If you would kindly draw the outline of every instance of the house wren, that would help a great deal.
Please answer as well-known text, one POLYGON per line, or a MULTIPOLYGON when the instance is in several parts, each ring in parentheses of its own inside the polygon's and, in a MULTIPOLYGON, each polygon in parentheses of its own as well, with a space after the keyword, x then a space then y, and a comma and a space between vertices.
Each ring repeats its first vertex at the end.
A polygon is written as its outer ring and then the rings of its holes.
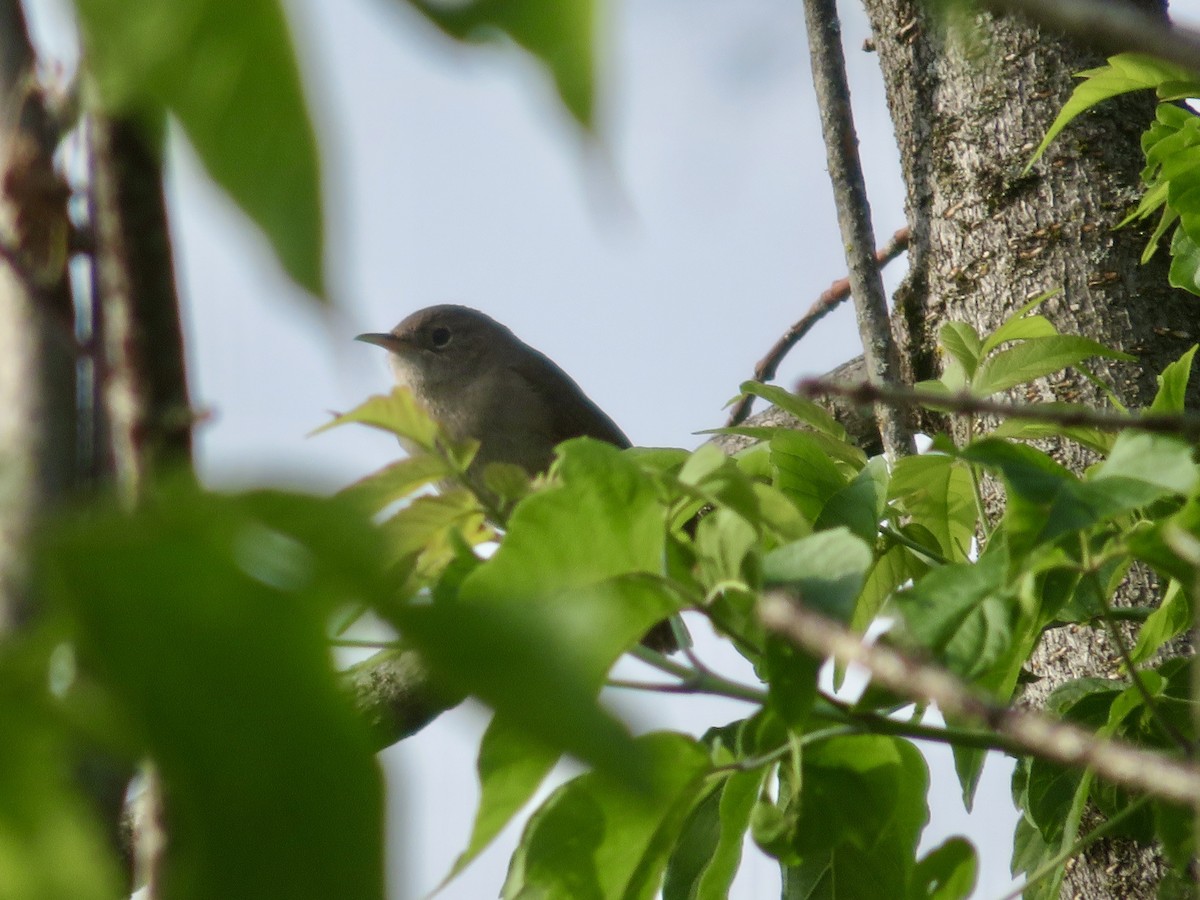
MULTIPOLYGON (((532 476, 546 470, 553 460, 556 445, 571 438, 587 436, 624 448, 631 446, 627 437, 560 367, 539 351, 522 342, 508 328, 480 311, 457 305, 438 305, 417 311, 400 322, 390 333, 366 333, 355 339, 386 348, 396 381, 407 388, 453 439, 473 438, 481 444, 470 468, 476 472, 494 462, 516 464, 532 476)), ((671 651, 678 647, 668 621, 657 624, 642 641, 653 649, 671 651)))

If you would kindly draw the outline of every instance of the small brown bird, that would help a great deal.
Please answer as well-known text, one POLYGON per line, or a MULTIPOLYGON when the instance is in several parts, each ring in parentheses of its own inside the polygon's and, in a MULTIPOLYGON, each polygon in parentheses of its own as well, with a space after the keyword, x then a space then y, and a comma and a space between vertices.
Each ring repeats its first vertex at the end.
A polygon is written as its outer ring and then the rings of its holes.
POLYGON ((631 446, 627 437, 553 361, 515 336, 508 328, 478 310, 456 305, 441 305, 423 309, 407 317, 388 334, 361 334, 355 339, 386 348, 397 383, 408 387, 417 399, 452 437, 478 439, 481 448, 472 466, 481 468, 492 461, 519 465, 531 475, 545 471, 553 460, 553 447, 573 437, 588 436, 625 448, 631 446))
MULTIPOLYGON (((473 438, 481 444, 470 468, 479 472, 488 463, 500 462, 518 465, 532 476, 545 471, 554 459, 554 447, 569 439, 585 435, 626 449, 631 442, 609 417, 587 397, 573 379, 545 355, 521 341, 508 328, 480 311, 460 305, 438 305, 417 311, 400 322, 390 333, 366 333, 355 339, 388 349, 390 363, 397 382, 408 388, 429 413, 454 439, 473 438)), ((668 621, 656 625, 642 641, 650 648, 667 652, 678 648, 668 621)))

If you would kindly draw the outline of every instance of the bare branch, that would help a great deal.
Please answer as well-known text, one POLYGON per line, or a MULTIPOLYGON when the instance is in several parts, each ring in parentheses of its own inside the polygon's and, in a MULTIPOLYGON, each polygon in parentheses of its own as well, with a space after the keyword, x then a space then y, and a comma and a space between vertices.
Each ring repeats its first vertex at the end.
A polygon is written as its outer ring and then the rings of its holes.
MULTIPOLYGON (((841 33, 835 0, 804 0, 812 71, 840 228, 849 268, 849 277, 870 381, 899 381, 898 351, 892 338, 882 280, 874 252, 874 237, 864 178, 859 157, 841 41, 841 33)), ((911 430, 893 407, 879 406, 875 411, 886 454, 894 458, 914 451, 911 430)))
POLYGON ((1001 705, 977 693, 944 670, 917 661, 889 647, 863 644, 861 636, 779 592, 765 596, 759 613, 765 626, 810 653, 864 666, 879 685, 913 700, 934 702, 945 716, 981 722, 1027 753, 1068 766, 1087 767, 1115 783, 1171 801, 1193 806, 1200 800, 1200 766, 1160 753, 1148 751, 1124 742, 1104 738, 1038 712, 1001 705))
POLYGON ((129 503, 140 501, 151 474, 166 464, 190 464, 193 416, 189 406, 179 309, 159 155, 147 138, 138 122, 96 115, 89 122, 97 298, 96 338, 103 348, 99 376, 118 485, 129 503))
POLYGON ((1062 427, 1089 427, 1104 431, 1117 431, 1133 429, 1154 433, 1175 435, 1191 440, 1200 439, 1200 414, 1187 412, 1179 414, 1149 413, 1131 415, 1057 404, 1032 405, 1014 404, 980 398, 966 392, 948 393, 883 384, 837 382, 823 379, 804 379, 796 386, 797 392, 809 397, 838 397, 862 404, 881 403, 899 407, 921 407, 963 415, 988 415, 1051 424, 1062 427))
MULTIPOLYGON (((754 376, 757 381, 768 382, 774 379, 781 362, 800 340, 823 318, 848 298, 852 292, 849 278, 845 277, 834 282, 821 294, 804 315, 783 334, 756 366, 754 376)), ((896 231, 887 244, 876 252, 876 262, 880 267, 885 266, 906 250, 911 235, 907 226, 896 231)), ((727 427, 734 427, 745 421, 753 405, 753 396, 743 395, 742 399, 736 404, 727 421, 727 427)))

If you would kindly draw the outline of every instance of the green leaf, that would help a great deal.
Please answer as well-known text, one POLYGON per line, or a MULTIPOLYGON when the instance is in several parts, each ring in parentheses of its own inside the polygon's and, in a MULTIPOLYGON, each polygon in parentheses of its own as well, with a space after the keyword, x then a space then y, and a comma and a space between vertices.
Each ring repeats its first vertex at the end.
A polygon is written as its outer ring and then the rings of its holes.
POLYGON ((340 495, 359 505, 368 513, 377 513, 392 503, 407 496, 419 489, 449 475, 449 468, 440 457, 430 454, 420 455, 403 459, 357 481, 339 491, 340 495))
POLYGON ((938 337, 938 344, 958 362, 968 381, 974 376, 982 354, 980 337, 972 326, 964 322, 948 321, 942 325, 938 337))
POLYGON ((1023 304, 1002 323, 998 329, 986 337, 980 351, 980 356, 986 356, 1002 344, 1011 341, 1053 336, 1058 333, 1054 326, 1041 315, 1030 315, 1031 311, 1060 292, 1060 288, 1041 293, 1023 304))
MULTIPOLYGON (((1028 421, 1017 418, 1011 418, 1003 421, 988 434, 992 438, 1009 438, 1028 441, 1062 438, 1072 440, 1102 456, 1109 452, 1115 440, 1113 433, 1090 427, 1078 426, 1065 427, 1059 424, 1028 421)), ((1070 415, 1087 409, 1084 405, 1049 402, 1036 405, 1040 410, 1070 415)))
POLYGON ((1011 548, 1016 555, 1038 546, 1048 546, 1064 535, 1076 532, 1142 507, 1172 493, 1192 477, 1181 461, 1181 451, 1176 440, 1155 436, 1156 440, 1142 441, 1152 436, 1130 432, 1125 446, 1083 482, 1035 448, 992 439, 981 440, 960 452, 963 458, 999 470, 1009 491, 1009 504, 1005 517, 1011 548), (1164 468, 1157 474, 1136 457, 1140 447, 1164 468))
POLYGON ((722 508, 703 517, 697 525, 694 543, 697 560, 697 579, 707 591, 725 582, 744 582, 742 568, 744 560, 758 542, 759 536, 753 527, 741 516, 728 509, 722 508))
POLYGON ((1095 356, 1130 361, 1135 360, 1133 356, 1110 348, 1088 338, 1074 335, 1058 335, 1053 337, 1032 338, 993 354, 983 361, 971 382, 972 392, 984 397, 1051 374, 1095 356))
POLYGON ((1194 359, 1199 345, 1194 345, 1176 361, 1168 365, 1157 378, 1158 389, 1149 411, 1156 413, 1179 413, 1184 411, 1186 404, 1186 391, 1189 381, 1194 359))
POLYGON ((1051 337, 1058 335, 1057 330, 1049 320, 1040 315, 1031 315, 1009 320, 986 339, 983 345, 983 352, 987 354, 1004 343, 1008 342, 1051 337))
POLYGON ((498 717, 494 717, 481 741, 477 763, 477 769, 480 785, 480 798, 472 833, 468 846, 457 859, 440 886, 445 885, 467 867, 494 839, 533 796, 559 758, 558 754, 498 717))
POLYGON ((561 101, 573 117, 586 128, 593 127, 595 79, 594 45, 597 12, 593 0, 475 0, 471 2, 447 4, 428 0, 407 0, 408 4, 422 13, 447 34, 459 40, 479 42, 493 39, 503 33, 538 60, 553 78, 561 101))
MULTIPOLYGON (((758 525, 761 513, 758 493, 755 488, 755 481, 714 445, 704 445, 716 451, 721 458, 719 465, 695 477, 694 483, 688 486, 688 492, 705 504, 726 509, 739 515, 748 523, 754 526, 758 525)), ((687 485, 682 479, 689 467, 685 466, 685 471, 681 472, 681 483, 687 485)))
POLYGON ((1168 275, 1168 280, 1171 286, 1186 290, 1195 295, 1200 295, 1200 243, 1194 239, 1182 228, 1178 228, 1175 232, 1170 249, 1172 260, 1168 275))
POLYGON ((662 900, 691 900, 695 898, 699 882, 717 845, 721 831, 720 802, 726 781, 722 781, 709 790, 690 812, 685 822, 676 845, 668 861, 662 892, 662 900))
POLYGON ((636 779, 642 772, 627 731, 597 704, 596 695, 613 661, 657 622, 677 609, 677 597, 659 578, 665 550, 665 520, 653 479, 614 446, 579 438, 562 445, 556 471, 559 482, 520 501, 510 515, 507 532, 499 549, 464 579, 456 595, 441 596, 433 605, 404 607, 392 613, 404 638, 417 646, 439 677, 452 687, 475 694, 509 722, 523 728, 550 748, 567 751, 594 765, 636 779))
POLYGON ((803 730, 817 695, 819 673, 823 660, 798 649, 777 636, 767 635, 763 662, 768 689, 768 706, 786 726, 797 731, 803 730))
MULTIPOLYGON (((1038 828, 1025 815, 1018 819, 1014 830, 1013 851, 1011 870, 1014 875, 1023 874, 1029 875, 1039 870, 1041 866, 1055 855, 1057 848, 1047 844, 1038 828)), ((1023 900, 1059 900, 1057 879, 1043 878, 1026 888, 1022 893, 1023 900)))
POLYGON ((1049 843, 1060 843, 1076 794, 1080 787, 1083 775, 1082 771, 1034 758, 1029 762, 1029 776, 1028 799, 1026 810, 1041 831, 1044 839, 1049 843))
POLYGON ((934 453, 902 457, 894 464, 888 495, 912 521, 926 529, 934 536, 943 555, 951 559, 966 560, 972 543, 977 515, 969 469, 950 455, 934 453))
MULTIPOLYGON (((1169 185, 1164 182, 1148 189, 1143 198, 1146 210, 1145 216, 1161 207, 1160 219, 1148 239, 1140 260, 1143 265, 1149 262, 1157 251, 1163 238, 1173 225, 1177 225, 1179 218, 1179 213, 1167 204, 1169 193, 1169 185)), ((1143 207, 1139 204, 1139 211, 1143 207)))
POLYGON ((0 746, 0 840, 0 895, 17 900, 61 900, 68 897, 83 900, 111 900, 119 895, 120 878, 110 849, 106 847, 102 830, 80 798, 72 774, 77 762, 69 752, 65 735, 57 732, 39 709, 46 703, 44 679, 20 688, 14 682, 12 647, 9 643, 0 662, 4 667, 4 690, 0 695, 0 717, 5 735, 0 746))
POLYGON ((904 635, 929 651, 947 668, 968 680, 973 680, 994 666, 1012 647, 1014 623, 1017 613, 1016 603, 1005 591, 1005 560, 1002 553, 987 553, 976 563, 958 563, 932 569, 910 589, 897 595, 893 604, 904 620, 904 635))
POLYGON ((854 610, 854 604, 873 560, 871 548, 847 529, 841 527, 816 533, 783 546, 767 554, 763 561, 763 580, 766 585, 786 586, 799 594, 805 604, 842 622, 849 622, 854 610))
POLYGON ((396 435, 400 440, 427 452, 433 452, 443 439, 440 428, 425 409, 417 401, 408 387, 396 386, 390 394, 372 396, 349 412, 335 416, 331 421, 314 430, 312 436, 335 427, 350 423, 359 423, 396 435))
POLYGON ((883 517, 887 499, 889 478, 887 463, 883 457, 874 457, 848 485, 836 492, 827 500, 814 527, 819 530, 844 526, 867 543, 873 544, 879 531, 879 524, 883 517))
POLYGON ((646 791, 633 795, 611 777, 597 771, 585 774, 560 787, 531 817, 512 861, 502 894, 503 898, 530 897, 598 898, 623 897, 649 900, 655 894, 670 852, 700 794, 709 766, 708 754, 696 742, 679 734, 657 733, 638 738, 639 754, 648 761, 649 780, 646 791))
POLYGON ((911 743, 883 736, 863 735, 834 738, 806 747, 803 762, 801 804, 795 834, 795 847, 810 881, 809 890, 821 890, 821 894, 846 898, 905 897, 911 877, 918 839, 929 817, 926 802, 929 775, 923 758, 911 743))
MULTIPOLYGON (((390 614, 407 642, 419 650, 445 688, 473 694, 496 711, 497 715, 551 750, 566 752, 636 788, 645 776, 645 761, 639 755, 626 727, 598 704, 597 693, 614 660, 674 609, 674 598, 660 583, 645 577, 627 576, 541 598, 499 593, 489 598, 444 598, 430 605, 405 607, 390 614)), ((464 581, 462 592, 489 566, 487 562, 464 581)))
POLYGON ((699 900, 722 900, 727 897, 738 869, 751 813, 763 779, 761 771, 734 772, 727 781, 721 793, 720 806, 720 833, 718 842, 701 876, 695 898, 699 900))
POLYGON ((317 296, 325 295, 318 153, 286 20, 278 0, 76 0, 75 7, 87 50, 90 73, 95 75, 105 107, 123 114, 156 122, 165 110, 177 119, 211 176, 264 232, 290 277, 317 296))
MULTIPOLYGON (((864 632, 883 608, 885 603, 901 585, 910 580, 922 577, 929 569, 929 565, 920 557, 902 545, 897 544, 878 556, 870 570, 855 607, 854 614, 849 624, 852 630, 864 632)), ((906 530, 912 531, 912 526, 906 526, 906 530)))
POLYGON ((774 385, 769 385, 754 381, 742 382, 740 389, 741 393, 761 397, 818 431, 840 441, 845 441, 847 436, 844 427, 833 418, 825 408, 812 401, 774 385))
POLYGON ((1193 604, 1188 594, 1181 589, 1179 582, 1172 580, 1168 585, 1161 603, 1142 624, 1135 647, 1130 652, 1130 658, 1135 664, 1146 662, 1167 642, 1190 630, 1194 620, 1193 604))
POLYGON ((417 497, 384 523, 381 530, 386 542, 385 561, 396 564, 403 564, 418 569, 422 575, 435 576, 456 554, 456 540, 472 545, 477 544, 491 535, 484 523, 483 514, 475 497, 465 489, 460 488, 440 494, 417 497))
POLYGON ((668 864, 662 895, 663 900, 723 900, 727 897, 738 869, 751 814, 763 777, 762 771, 734 771, 693 810, 668 864))
POLYGON ((914 872, 911 900, 967 900, 973 892, 977 878, 978 862, 975 847, 963 837, 951 837, 920 859, 914 872))
POLYGON ((1155 830, 1155 834, 1165 856, 1176 870, 1182 873, 1187 872, 1196 854, 1195 815, 1194 810, 1156 800, 1152 804, 1155 830))
POLYGON ((1129 531, 1126 537, 1129 549, 1136 558, 1151 565, 1161 576, 1177 580, 1185 592, 1192 593, 1196 583, 1197 571, 1192 561, 1182 558, 1178 551, 1176 538, 1180 534, 1200 537, 1200 498, 1192 497, 1176 512, 1165 519, 1140 524, 1129 531))
POLYGON ((42 589, 71 616, 90 673, 115 699, 154 761, 171 801, 172 833, 166 864, 174 896, 383 897, 381 779, 364 724, 355 716, 331 665, 325 631, 334 608, 348 602, 377 603, 384 597, 378 533, 367 518, 337 501, 273 493, 222 497, 181 486, 163 488, 135 515, 96 511, 62 524, 51 533, 41 558, 42 589))
POLYGON ((462 586, 462 600, 485 602, 499 598, 510 604, 546 597, 632 573, 659 574, 665 546, 665 514, 657 500, 654 482, 631 460, 610 444, 582 437, 562 444, 556 470, 561 483, 523 499, 512 511, 504 541, 493 557, 462 586))
POLYGON ((776 473, 774 485, 786 494, 809 521, 815 521, 828 500, 847 483, 847 479, 813 434, 802 431, 780 431, 771 438, 771 464, 776 473))
POLYGON ((1107 459, 1089 473, 1088 481, 1105 482, 1117 479, 1135 481, 1144 486, 1152 500, 1171 494, 1189 495, 1200 482, 1200 471, 1192 460, 1192 448, 1189 443, 1179 438, 1130 430, 1119 434, 1107 459))

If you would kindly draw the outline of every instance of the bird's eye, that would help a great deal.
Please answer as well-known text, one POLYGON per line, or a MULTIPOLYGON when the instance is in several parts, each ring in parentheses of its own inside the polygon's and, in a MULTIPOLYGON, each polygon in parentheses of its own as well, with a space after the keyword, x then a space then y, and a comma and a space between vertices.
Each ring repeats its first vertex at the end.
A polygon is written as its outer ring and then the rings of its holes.
POLYGON ((437 327, 432 330, 431 335, 431 340, 434 347, 439 348, 445 347, 451 341, 451 332, 449 328, 443 327, 437 327))

